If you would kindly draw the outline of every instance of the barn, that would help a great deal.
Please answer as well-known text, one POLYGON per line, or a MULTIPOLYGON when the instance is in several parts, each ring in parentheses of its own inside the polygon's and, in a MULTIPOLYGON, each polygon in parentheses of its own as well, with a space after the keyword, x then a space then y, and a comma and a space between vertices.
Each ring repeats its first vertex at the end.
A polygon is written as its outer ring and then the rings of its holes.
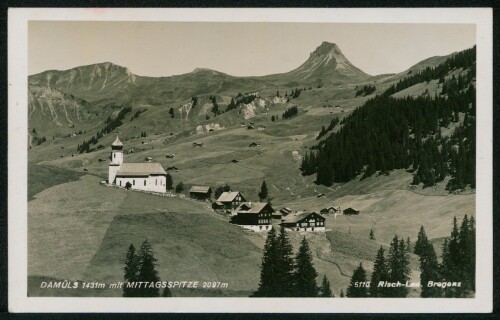
POLYGON ((190 188, 189 195, 190 193, 190 198, 198 200, 210 200, 212 191, 210 186, 193 186, 190 188))
POLYGON ((338 208, 336 208, 332 206, 327 208, 321 209, 320 214, 334 214, 341 210, 338 208))
POLYGON ((354 209, 350 207, 346 209, 343 212, 344 215, 357 215, 361 212, 359 211, 354 209))
POLYGON ((285 229, 296 231, 325 231, 325 218, 319 214, 315 212, 296 212, 298 213, 288 215, 283 218, 281 224, 285 229))

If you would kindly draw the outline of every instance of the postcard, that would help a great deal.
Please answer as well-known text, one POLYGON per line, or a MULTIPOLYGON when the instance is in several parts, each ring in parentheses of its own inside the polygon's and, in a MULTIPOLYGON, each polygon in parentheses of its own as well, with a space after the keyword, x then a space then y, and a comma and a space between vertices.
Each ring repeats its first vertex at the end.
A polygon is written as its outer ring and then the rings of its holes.
POLYGON ((11 312, 303 312, 307 313, 368 312, 492 312, 492 11, 486 8, 398 9, 70 9, 9 9, 9 94, 8 98, 9 150, 9 307, 11 312))

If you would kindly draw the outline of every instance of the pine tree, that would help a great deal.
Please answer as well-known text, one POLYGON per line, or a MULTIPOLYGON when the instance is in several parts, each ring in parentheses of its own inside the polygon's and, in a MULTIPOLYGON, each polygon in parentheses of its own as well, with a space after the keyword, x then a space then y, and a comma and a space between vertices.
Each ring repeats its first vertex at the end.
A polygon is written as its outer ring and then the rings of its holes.
POLYGON ((265 180, 262 183, 260 191, 258 194, 260 201, 262 201, 268 198, 268 191, 267 186, 265 180))
POLYGON ((323 278, 322 283, 319 289, 319 297, 334 297, 334 295, 331 290, 330 283, 328 279, 325 274, 323 278))
POLYGON ((285 228, 281 227, 277 240, 278 262, 276 266, 275 281, 278 283, 276 295, 280 297, 286 297, 291 295, 293 287, 292 281, 293 277, 294 263, 292 255, 293 253, 293 249, 291 244, 286 233, 285 228))
POLYGON ((123 288, 123 297, 132 297, 136 296, 137 289, 133 288, 127 288, 127 283, 134 282, 138 280, 139 266, 139 262, 140 264, 139 258, 136 253, 135 247, 131 243, 126 256, 125 262, 124 273, 124 280, 125 284, 123 288))
POLYGON ((307 241, 305 237, 304 237, 299 248, 299 250, 295 259, 295 269, 293 273, 293 296, 300 297, 318 297, 318 288, 316 282, 317 273, 315 269, 313 264, 311 252, 307 241))
POLYGON ((184 190, 184 185, 182 181, 178 183, 175 188, 175 192, 178 193, 182 193, 184 190))
POLYGON ((142 243, 139 254, 140 258, 140 264, 138 278, 139 281, 148 282, 148 286, 143 286, 138 289, 138 296, 143 297, 156 297, 160 295, 159 289, 153 285, 152 288, 149 284, 161 281, 155 268, 157 259, 155 257, 151 246, 147 239, 142 243))
POLYGON ((391 243, 389 252, 388 259, 389 276, 390 282, 396 283, 400 282, 403 286, 396 287, 390 288, 389 295, 392 297, 406 297, 408 293, 408 288, 404 284, 409 280, 409 276, 411 271, 409 267, 409 259, 408 254, 406 250, 404 241, 402 238, 399 242, 398 236, 394 236, 393 240, 391 243))
POLYGON ((359 267, 355 270, 351 278, 349 286, 347 289, 347 294, 346 292, 347 297, 368 297, 368 288, 365 286, 359 284, 365 284, 367 281, 366 272, 363 267, 361 262, 359 266, 359 267))
POLYGON ((369 239, 371 240, 375 240, 375 237, 373 229, 370 229, 369 239))
POLYGON ((261 267, 260 280, 259 286, 257 290, 253 293, 252 297, 271 297, 276 296, 276 285, 277 287, 275 276, 276 267, 278 263, 277 238, 276 232, 273 227, 268 233, 265 245, 264 250, 261 267))
POLYGON ((169 113, 172 119, 173 118, 175 117, 174 111, 175 110, 171 107, 170 106, 169 113))
POLYGON ((169 174, 171 173, 167 173, 166 178, 166 189, 168 190, 172 190, 173 188, 173 180, 171 175, 169 174))
POLYGON ((414 247, 414 252, 416 255, 420 255, 423 253, 424 253, 427 248, 428 239, 425 232, 424 226, 422 225, 419 231, 417 238, 417 240, 414 247))
POLYGON ((428 281, 439 281, 441 278, 439 272, 439 267, 435 251, 433 246, 428 240, 425 246, 425 250, 421 253, 420 258, 420 268, 421 272, 420 276, 421 292, 421 297, 440 297, 442 293, 440 287, 428 286, 428 281))
POLYGON ((406 250, 407 252, 411 252, 411 242, 409 237, 407 237, 406 246, 406 250))
POLYGON ((369 291, 371 297, 383 297, 388 296, 388 289, 382 286, 378 286, 379 282, 389 281, 389 273, 386 260, 384 254, 384 250, 382 246, 381 246, 377 253, 371 278, 369 291))

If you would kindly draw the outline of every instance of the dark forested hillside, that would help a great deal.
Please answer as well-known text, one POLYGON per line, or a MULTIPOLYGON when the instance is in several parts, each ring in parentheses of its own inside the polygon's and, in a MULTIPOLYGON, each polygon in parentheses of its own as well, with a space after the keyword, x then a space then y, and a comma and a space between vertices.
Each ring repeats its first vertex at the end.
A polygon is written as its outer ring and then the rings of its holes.
POLYGON ((329 186, 336 182, 347 182, 362 173, 365 178, 378 171, 383 173, 393 169, 407 168, 414 173, 413 185, 423 183, 424 188, 430 186, 451 176, 446 188, 451 191, 469 186, 475 187, 475 86, 473 82, 475 75, 475 47, 456 54, 437 67, 424 69, 417 74, 401 80, 382 94, 369 100, 341 122, 342 128, 322 141, 309 153, 305 156, 301 168, 304 175, 317 173, 317 183, 329 186), (419 83, 439 79, 439 95, 431 97, 427 92, 418 97, 393 98, 392 94, 419 83))

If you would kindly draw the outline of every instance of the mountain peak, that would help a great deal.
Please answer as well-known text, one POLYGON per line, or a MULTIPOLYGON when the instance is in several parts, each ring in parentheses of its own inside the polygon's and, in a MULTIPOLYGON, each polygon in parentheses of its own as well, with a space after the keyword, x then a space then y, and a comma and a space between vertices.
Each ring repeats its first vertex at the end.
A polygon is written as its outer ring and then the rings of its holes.
POLYGON ((321 45, 316 48, 311 54, 311 56, 318 55, 322 55, 333 54, 334 56, 341 55, 343 54, 337 44, 324 41, 321 45))

